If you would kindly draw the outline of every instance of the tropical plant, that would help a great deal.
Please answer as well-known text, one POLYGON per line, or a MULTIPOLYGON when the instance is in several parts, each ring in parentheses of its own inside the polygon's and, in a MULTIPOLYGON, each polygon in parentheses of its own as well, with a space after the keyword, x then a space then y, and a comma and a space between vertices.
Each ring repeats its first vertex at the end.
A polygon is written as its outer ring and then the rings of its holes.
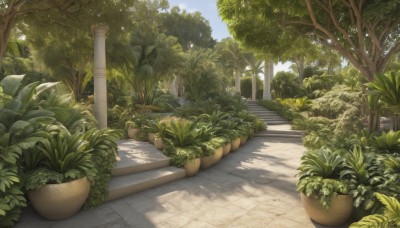
POLYGON ((201 140, 201 136, 202 132, 197 128, 197 124, 194 122, 189 120, 183 119, 175 119, 177 120, 172 120, 169 124, 164 139, 169 143, 176 147, 182 147, 194 145, 198 145, 199 144, 201 140))
POLYGON ((371 142, 371 147, 374 148, 377 153, 400 153, 400 131, 391 131, 387 133, 383 132, 381 136, 375 136, 371 142))
POLYGON ((288 72, 278 72, 272 80, 271 83, 271 92, 274 96, 276 98, 290 98, 299 97, 303 96, 303 89, 300 82, 298 78, 295 74, 288 72))
POLYGON ((383 102, 387 105, 387 109, 393 114, 393 131, 400 130, 400 71, 394 72, 392 71, 385 74, 381 74, 377 75, 376 80, 367 84, 368 88, 370 89, 372 94, 377 94, 383 102))
POLYGON ((174 147, 170 144, 167 144, 164 148, 164 153, 171 157, 171 161, 173 165, 180 168, 184 166, 186 162, 189 162, 201 157, 202 155, 202 151, 201 147, 197 146, 178 147, 174 147))
POLYGON ((346 153, 344 156, 343 168, 340 174, 341 178, 344 179, 349 180, 350 193, 353 197, 354 201, 353 206, 358 209, 357 214, 367 214, 378 210, 379 206, 376 200, 373 196, 374 192, 384 191, 384 183, 387 181, 383 174, 383 170, 378 162, 377 163, 378 157, 375 153, 364 152, 360 147, 354 147, 352 152, 346 153))
POLYGON ((26 156, 40 156, 39 162, 38 160, 33 158, 25 161, 26 162, 35 160, 36 164, 30 164, 26 163, 26 167, 32 168, 26 172, 26 178, 24 187, 28 190, 41 188, 47 184, 58 184, 67 182, 81 178, 86 176, 91 182, 96 174, 94 163, 92 159, 92 156, 88 141, 84 140, 84 135, 79 132, 72 134, 61 128, 55 128, 44 141, 39 142, 38 147, 39 153, 26 156))
POLYGON ((319 149, 317 150, 308 151, 301 159, 301 164, 298 169, 299 173, 296 175, 300 178, 297 184, 297 191, 304 193, 308 197, 315 196, 324 208, 329 208, 334 197, 339 194, 348 194, 349 189, 346 181, 340 179, 340 173, 342 166, 343 158, 338 151, 334 151, 327 149, 319 149))
POLYGON ((84 133, 82 140, 86 140, 88 143, 88 147, 91 148, 91 160, 93 161, 95 169, 95 174, 92 178, 91 186, 88 198, 85 203, 85 208, 89 208, 98 206, 105 202, 108 196, 108 191, 109 181, 111 177, 112 171, 115 165, 118 151, 117 150, 117 144, 116 140, 123 136, 123 131, 105 128, 99 130, 95 129, 91 129, 84 133))
POLYGON ((385 206, 385 208, 382 214, 375 214, 367 216, 363 218, 359 221, 351 224, 349 228, 376 228, 374 227, 391 228, 400 227, 400 202, 396 198, 384 195, 385 194, 375 193, 375 197, 385 206))

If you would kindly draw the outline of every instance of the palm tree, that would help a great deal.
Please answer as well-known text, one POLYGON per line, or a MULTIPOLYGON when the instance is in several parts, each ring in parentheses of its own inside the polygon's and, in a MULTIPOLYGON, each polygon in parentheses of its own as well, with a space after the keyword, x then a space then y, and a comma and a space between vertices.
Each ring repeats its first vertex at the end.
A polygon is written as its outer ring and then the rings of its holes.
POLYGON ((248 71, 252 76, 252 100, 256 100, 256 92, 257 88, 256 83, 256 79, 260 73, 263 73, 263 61, 257 59, 253 53, 250 53, 246 55, 246 61, 248 65, 248 71))
POLYGON ((242 73, 246 66, 245 52, 244 51, 239 45, 239 43, 235 41, 231 38, 226 38, 221 41, 217 46, 217 50, 221 55, 221 56, 227 63, 225 67, 227 67, 231 68, 234 74, 235 80, 235 88, 238 93, 240 93, 240 77, 242 73))

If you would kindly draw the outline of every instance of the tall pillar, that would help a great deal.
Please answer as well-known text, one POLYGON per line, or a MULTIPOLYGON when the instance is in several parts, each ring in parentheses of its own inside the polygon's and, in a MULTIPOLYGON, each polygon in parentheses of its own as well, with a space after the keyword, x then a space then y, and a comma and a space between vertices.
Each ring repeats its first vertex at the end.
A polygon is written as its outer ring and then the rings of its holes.
POLYGON ((106 58, 105 45, 106 33, 108 30, 108 26, 104 25, 93 25, 92 28, 92 32, 94 36, 94 96, 95 116, 97 120, 99 129, 107 128, 107 97, 106 74, 106 58))
POLYGON ((271 80, 273 76, 273 69, 274 65, 273 61, 265 61, 264 64, 264 86, 263 95, 263 99, 270 100, 271 100, 270 86, 271 80))

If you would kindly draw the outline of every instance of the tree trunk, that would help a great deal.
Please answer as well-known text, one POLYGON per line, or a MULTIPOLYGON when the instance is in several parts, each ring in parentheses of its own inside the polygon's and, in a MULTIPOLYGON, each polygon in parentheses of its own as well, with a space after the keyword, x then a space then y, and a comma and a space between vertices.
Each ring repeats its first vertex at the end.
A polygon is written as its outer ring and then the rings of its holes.
POLYGON ((257 91, 256 82, 256 75, 253 75, 252 78, 252 100, 256 100, 256 89, 257 91))
POLYGON ((394 116, 393 114, 392 121, 393 131, 399 131, 400 129, 400 114, 395 114, 394 116))
POLYGON ((241 94, 241 90, 240 79, 241 74, 240 76, 240 71, 239 69, 235 69, 234 71, 235 75, 235 88, 237 93, 241 94))
MULTIPOLYGON (((2 65, 2 63, 5 52, 7 45, 11 32, 12 29, 15 23, 15 21, 18 9, 9 9, 9 10, 5 15, 1 15, 0 18, 0 68, 2 65)), ((9 6, 12 7, 14 6, 9 6)))

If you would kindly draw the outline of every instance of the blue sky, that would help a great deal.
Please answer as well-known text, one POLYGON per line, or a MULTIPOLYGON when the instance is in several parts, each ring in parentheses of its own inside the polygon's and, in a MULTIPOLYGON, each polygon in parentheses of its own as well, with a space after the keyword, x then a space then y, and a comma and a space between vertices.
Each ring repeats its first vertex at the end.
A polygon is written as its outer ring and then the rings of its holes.
MULTIPOLYGON (((170 7, 178 6, 182 9, 184 9, 189 12, 199 11, 206 20, 208 20, 212 29, 212 35, 214 39, 220 40, 227 37, 230 37, 230 35, 226 25, 219 16, 216 4, 216 0, 169 0, 170 7)), ((286 63, 284 64, 280 63, 274 66, 274 73, 281 71, 288 71, 291 63, 286 63)))

